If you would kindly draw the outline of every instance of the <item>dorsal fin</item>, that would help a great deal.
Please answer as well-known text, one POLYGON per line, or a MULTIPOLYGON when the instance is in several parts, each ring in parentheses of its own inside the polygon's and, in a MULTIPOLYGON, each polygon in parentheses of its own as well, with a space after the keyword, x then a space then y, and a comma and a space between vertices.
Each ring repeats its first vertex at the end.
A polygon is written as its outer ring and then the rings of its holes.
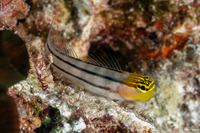
POLYGON ((78 58, 78 56, 75 51, 72 45, 71 44, 67 44, 67 46, 64 46, 66 47, 61 50, 59 50, 60 52, 67 56, 74 57, 74 58, 78 58))
POLYGON ((61 53, 66 55, 69 56, 76 58, 78 58, 78 57, 72 45, 72 44, 66 42, 66 41, 62 36, 58 36, 61 35, 61 32, 59 32, 59 27, 57 27, 54 23, 54 19, 55 21, 56 16, 54 16, 51 21, 50 25, 50 29, 48 35, 47 41, 49 44, 50 45, 51 45, 61 53), (56 31, 55 28, 52 27, 56 27, 56 31))
MULTIPOLYGON (((47 42, 60 52, 65 55, 68 56, 76 58, 79 58, 76 53, 75 51, 72 43, 68 43, 63 37, 58 35, 62 35, 56 32, 58 31, 53 32, 53 24, 54 17, 51 22, 51 27, 49 33, 47 42)), ((103 67, 115 70, 121 72, 122 70, 119 64, 117 59, 115 57, 111 56, 107 56, 104 52, 100 50, 101 51, 97 54, 89 55, 83 59, 80 60, 82 60, 89 63, 103 67)), ((54 26, 55 28, 55 25, 54 26)))
POLYGON ((109 56, 107 56, 104 52, 104 55, 101 51, 99 54, 95 54, 89 55, 83 60, 92 64, 93 64, 107 68, 113 69, 114 70, 122 72, 120 71, 122 71, 121 67, 118 62, 118 61, 115 57, 109 56))

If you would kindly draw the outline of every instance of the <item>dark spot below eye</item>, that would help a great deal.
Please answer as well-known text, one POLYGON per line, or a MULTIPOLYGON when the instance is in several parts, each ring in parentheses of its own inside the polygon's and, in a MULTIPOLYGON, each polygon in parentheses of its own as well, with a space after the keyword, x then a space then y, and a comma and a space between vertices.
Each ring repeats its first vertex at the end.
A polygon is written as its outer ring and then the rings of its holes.
POLYGON ((143 86, 140 87, 142 88, 140 89, 145 90, 145 87, 143 86))

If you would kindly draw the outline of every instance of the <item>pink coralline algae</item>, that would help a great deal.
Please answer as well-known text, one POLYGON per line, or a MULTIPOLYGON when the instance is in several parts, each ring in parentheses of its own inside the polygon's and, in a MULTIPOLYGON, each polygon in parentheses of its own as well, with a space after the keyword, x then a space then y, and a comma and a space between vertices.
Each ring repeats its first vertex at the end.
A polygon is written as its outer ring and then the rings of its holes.
POLYGON ((0 27, 1 25, 0 29, 10 28, 10 29, 14 28, 17 24, 17 21, 20 20, 25 19, 25 18, 28 14, 29 10, 30 10, 28 5, 23 1, 25 0, 1 0, 0 3, 0 27))

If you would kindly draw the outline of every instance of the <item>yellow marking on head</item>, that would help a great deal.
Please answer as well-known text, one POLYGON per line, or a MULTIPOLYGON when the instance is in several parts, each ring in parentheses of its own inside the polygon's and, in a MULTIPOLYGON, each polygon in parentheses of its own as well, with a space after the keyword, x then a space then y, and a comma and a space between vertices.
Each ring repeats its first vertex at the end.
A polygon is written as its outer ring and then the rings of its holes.
POLYGON ((138 75, 140 74, 130 73, 128 77, 124 80, 125 84, 124 87, 120 86, 124 89, 118 89, 119 92, 121 96, 128 100, 145 101, 149 100, 154 96, 154 92, 155 84, 151 78, 146 76, 138 75))

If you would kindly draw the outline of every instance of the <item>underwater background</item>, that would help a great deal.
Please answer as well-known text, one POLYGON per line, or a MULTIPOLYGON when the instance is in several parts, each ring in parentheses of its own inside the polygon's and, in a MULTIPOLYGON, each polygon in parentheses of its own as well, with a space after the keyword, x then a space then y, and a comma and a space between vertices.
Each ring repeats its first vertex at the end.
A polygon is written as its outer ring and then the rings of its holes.
POLYGON ((104 133, 149 133, 153 132, 170 133, 200 133, 200 18, 200 0, 0 0, 0 110, 0 132, 4 133, 8 132, 37 133, 59 133, 74 132, 95 133, 99 132, 104 133), (143 75, 147 75, 153 79, 155 83, 154 97, 150 100, 146 102, 132 101, 116 101, 90 93, 83 87, 64 79, 51 68, 44 48, 50 28, 61 32, 63 38, 73 45, 75 50, 78 55, 82 59, 89 54, 98 54, 99 51, 110 56, 115 57, 123 70, 143 75))

